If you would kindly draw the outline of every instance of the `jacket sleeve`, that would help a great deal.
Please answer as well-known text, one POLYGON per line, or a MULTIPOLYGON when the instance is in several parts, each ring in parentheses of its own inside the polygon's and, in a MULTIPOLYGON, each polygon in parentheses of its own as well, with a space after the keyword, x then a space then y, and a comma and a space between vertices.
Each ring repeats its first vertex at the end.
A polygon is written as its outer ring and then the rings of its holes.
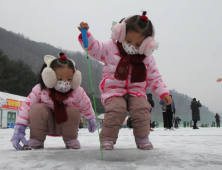
POLYGON ((158 68, 156 64, 156 62, 153 56, 149 56, 148 59, 149 65, 148 63, 147 70, 147 79, 146 79, 148 86, 151 90, 154 95, 161 99, 164 95, 168 95, 170 94, 168 89, 167 88, 167 87, 162 79, 162 77, 159 72, 158 68))
POLYGON ((39 97, 40 89, 40 85, 36 85, 32 90, 32 91, 28 96, 22 103, 21 107, 20 107, 18 116, 16 120, 16 124, 19 124, 27 126, 29 123, 29 111, 32 105, 40 102, 40 95, 39 97))
MULTIPOLYGON (((105 61, 105 57, 108 55, 111 42, 111 41, 104 42, 100 42, 93 37, 91 33, 87 31, 88 43, 88 50, 87 48, 89 56, 95 59, 104 63, 106 63, 105 61)), ((83 45, 82 34, 80 34, 78 38, 79 41, 83 49, 86 51, 86 50, 83 45)))
POLYGON ((78 98, 74 104, 75 105, 77 106, 85 118, 86 120, 87 118, 87 120, 92 118, 95 117, 95 113, 92 107, 92 106, 91 102, 89 98, 82 87, 80 87, 76 90, 78 90, 78 93, 75 95, 79 97, 78 98))

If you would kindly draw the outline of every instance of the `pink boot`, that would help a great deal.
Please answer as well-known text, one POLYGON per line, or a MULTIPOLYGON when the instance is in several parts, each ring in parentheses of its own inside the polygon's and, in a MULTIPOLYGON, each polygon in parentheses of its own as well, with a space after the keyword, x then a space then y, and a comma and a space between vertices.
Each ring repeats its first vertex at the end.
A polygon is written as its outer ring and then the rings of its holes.
POLYGON ((80 149, 80 144, 78 140, 76 139, 72 139, 74 140, 70 140, 65 142, 67 150, 68 149, 70 148, 71 149, 80 149))
POLYGON ((135 137, 135 141, 138 149, 145 150, 152 150, 153 149, 153 145, 152 144, 149 140, 148 136, 146 137, 135 137))
POLYGON ((101 143, 103 151, 104 150, 113 150, 114 148, 113 141, 102 141, 101 143))
POLYGON ((28 142, 28 147, 30 148, 25 148, 26 150, 29 149, 33 149, 31 148, 36 149, 40 149, 44 148, 44 143, 35 139, 29 139, 28 142))

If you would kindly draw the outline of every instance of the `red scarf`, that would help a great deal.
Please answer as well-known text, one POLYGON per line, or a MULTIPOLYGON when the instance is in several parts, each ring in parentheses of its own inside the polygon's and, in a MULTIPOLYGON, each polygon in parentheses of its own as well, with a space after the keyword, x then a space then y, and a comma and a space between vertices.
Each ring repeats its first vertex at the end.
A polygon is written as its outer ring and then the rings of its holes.
POLYGON ((146 56, 144 55, 137 54, 135 55, 128 55, 123 48, 121 43, 117 42, 117 46, 119 50, 121 58, 118 64, 115 72, 115 76, 114 77, 119 80, 125 80, 128 78, 129 72, 129 65, 132 64, 132 70, 131 79, 131 83, 140 82, 142 82, 146 80, 146 68, 144 63, 143 62, 146 56))
POLYGON ((62 102, 68 98, 68 93, 69 95, 71 91, 72 92, 73 89, 72 89, 65 93, 61 93, 57 91, 53 88, 54 89, 49 89, 50 93, 49 92, 49 96, 52 100, 54 102, 55 114, 56 123, 59 124, 66 122, 68 119, 68 118, 65 106, 62 102))

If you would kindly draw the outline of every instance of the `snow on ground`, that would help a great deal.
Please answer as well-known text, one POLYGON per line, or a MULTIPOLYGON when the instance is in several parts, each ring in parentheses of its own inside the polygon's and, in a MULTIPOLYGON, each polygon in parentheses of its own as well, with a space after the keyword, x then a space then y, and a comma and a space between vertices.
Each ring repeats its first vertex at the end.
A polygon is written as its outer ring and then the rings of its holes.
MULTIPOLYGON (((154 150, 144 151, 137 149, 133 138, 132 130, 126 129, 121 129, 120 131, 118 140, 114 151, 103 151, 104 160, 101 159, 101 153, 99 147, 99 141, 98 132, 93 133, 89 133, 87 129, 80 129, 78 138, 81 144, 81 149, 78 150, 66 149, 61 137, 47 137, 45 144, 45 149, 24 151, 18 151, 14 149, 10 141, 14 129, 0 129, 0 169, 8 169, 12 170, 25 169, 42 169, 46 170, 51 169, 65 170, 69 169, 78 170, 130 170, 144 170, 148 169, 153 170, 189 170, 193 169, 198 170, 222 170, 222 128, 201 128, 198 130, 194 130, 191 128, 182 128, 171 131, 166 131, 162 128, 155 128, 155 131, 151 132, 150 139, 154 146, 154 150)), ((27 129, 26 137, 29 137, 29 129, 27 129)))

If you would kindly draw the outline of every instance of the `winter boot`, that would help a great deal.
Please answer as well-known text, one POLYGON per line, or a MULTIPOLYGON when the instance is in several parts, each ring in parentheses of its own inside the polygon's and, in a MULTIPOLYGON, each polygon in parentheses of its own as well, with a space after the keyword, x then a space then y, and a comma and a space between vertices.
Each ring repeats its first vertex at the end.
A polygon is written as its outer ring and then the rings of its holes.
POLYGON ((78 140, 76 139, 72 139, 74 140, 70 140, 65 142, 67 150, 68 149, 80 149, 80 144, 78 140))
POLYGON ((43 149, 44 147, 44 143, 35 139, 29 139, 28 142, 28 147, 23 148, 26 150, 33 149, 31 148, 36 149, 43 149))
POLYGON ((105 150, 113 150, 114 148, 114 146, 113 141, 102 141, 101 146, 102 144, 102 149, 105 150))
POLYGON ((135 137, 135 141, 138 149, 145 150, 152 150, 153 149, 153 145, 152 144, 149 140, 148 136, 146 137, 135 137))

